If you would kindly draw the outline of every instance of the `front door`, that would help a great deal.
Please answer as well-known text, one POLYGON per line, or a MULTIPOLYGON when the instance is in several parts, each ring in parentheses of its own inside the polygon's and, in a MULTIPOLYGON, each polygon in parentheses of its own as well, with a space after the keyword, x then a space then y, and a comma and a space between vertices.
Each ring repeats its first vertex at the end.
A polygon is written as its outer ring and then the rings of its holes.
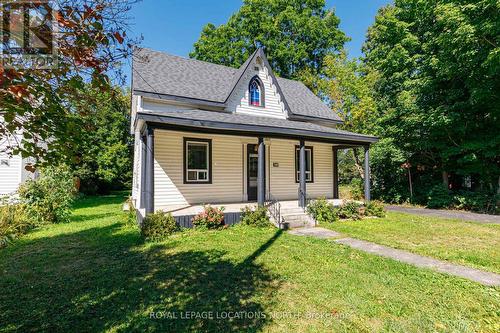
POLYGON ((252 144, 248 144, 247 147, 247 185, 248 201, 257 201, 257 187, 258 165, 258 160, 257 145, 252 144))

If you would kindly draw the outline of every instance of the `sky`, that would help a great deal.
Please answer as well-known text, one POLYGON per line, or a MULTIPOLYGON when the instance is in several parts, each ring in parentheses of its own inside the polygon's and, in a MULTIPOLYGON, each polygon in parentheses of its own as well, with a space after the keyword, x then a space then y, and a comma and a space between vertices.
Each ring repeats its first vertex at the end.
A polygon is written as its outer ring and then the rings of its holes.
MULTIPOLYGON (((131 19, 130 34, 137 36, 143 36, 142 46, 176 55, 187 57, 192 48, 194 43, 199 37, 203 26, 208 23, 212 23, 217 26, 226 22, 233 13, 237 11, 242 4, 242 0, 142 0, 133 6, 129 14, 131 19)), ((391 0, 327 0, 327 8, 334 8, 337 16, 341 19, 340 28, 352 39, 346 45, 350 57, 358 57, 362 55, 361 48, 364 41, 367 28, 374 22, 374 18, 379 8, 391 2, 391 0)))

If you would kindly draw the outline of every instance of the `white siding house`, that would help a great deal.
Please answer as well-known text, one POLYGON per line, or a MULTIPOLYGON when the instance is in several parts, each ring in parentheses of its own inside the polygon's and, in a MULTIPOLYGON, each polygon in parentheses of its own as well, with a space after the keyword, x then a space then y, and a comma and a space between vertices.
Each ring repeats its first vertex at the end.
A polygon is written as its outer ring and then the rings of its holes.
POLYGON ((18 188, 22 181, 22 160, 21 156, 17 155, 11 157, 4 153, 0 153, 0 196, 11 194, 15 192, 18 188))
POLYGON ((30 159, 23 159, 20 154, 12 155, 7 153, 7 148, 21 143, 21 136, 19 135, 14 137, 4 137, 0 138, 0 196, 10 195, 15 193, 21 184, 28 179, 34 178, 36 175, 30 172, 25 169, 26 165, 30 162, 30 159))
POLYGON ((246 203, 269 206, 287 202, 295 203, 296 208, 304 209, 310 198, 325 197, 331 199, 338 198, 337 150, 352 147, 364 147, 366 152, 365 183, 365 196, 369 201, 369 187, 368 148, 377 138, 344 131, 336 128, 343 120, 300 82, 275 77, 262 49, 257 49, 241 67, 237 69, 170 55, 146 49, 137 49, 134 55, 132 87, 132 123, 131 132, 135 137, 133 185, 132 197, 142 216, 157 210, 170 211, 178 216, 192 213, 202 204, 222 204, 235 209, 246 203))

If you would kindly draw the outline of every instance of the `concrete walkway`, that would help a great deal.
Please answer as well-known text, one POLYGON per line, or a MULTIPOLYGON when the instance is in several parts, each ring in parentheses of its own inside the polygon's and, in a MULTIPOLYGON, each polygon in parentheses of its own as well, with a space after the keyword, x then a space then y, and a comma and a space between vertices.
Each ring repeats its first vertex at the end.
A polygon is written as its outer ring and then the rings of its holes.
POLYGON ((319 227, 306 227, 304 228, 299 228, 290 230, 289 233, 294 235, 303 236, 310 236, 318 238, 326 238, 324 239, 333 238, 337 238, 341 236, 341 234, 337 232, 323 228, 319 227))
MULTIPOLYGON (((407 251, 395 249, 370 242, 351 238, 343 238, 333 240, 334 242, 345 245, 369 253, 392 259, 419 267, 426 268, 436 271, 468 279, 482 284, 488 286, 500 286, 500 275, 460 265, 452 264, 445 261, 435 259, 411 253, 407 251)), ((302 236, 310 236, 320 238, 337 238, 341 235, 337 232, 322 228, 317 227, 315 228, 302 228, 289 231, 292 234, 302 236)))
POLYGON ((429 216, 445 218, 456 219, 481 223, 486 224, 500 224, 500 216, 496 215, 480 214, 476 213, 459 211, 447 210, 443 210, 423 208, 415 207, 409 207, 393 205, 389 205, 385 208, 390 211, 402 212, 411 214, 429 216))

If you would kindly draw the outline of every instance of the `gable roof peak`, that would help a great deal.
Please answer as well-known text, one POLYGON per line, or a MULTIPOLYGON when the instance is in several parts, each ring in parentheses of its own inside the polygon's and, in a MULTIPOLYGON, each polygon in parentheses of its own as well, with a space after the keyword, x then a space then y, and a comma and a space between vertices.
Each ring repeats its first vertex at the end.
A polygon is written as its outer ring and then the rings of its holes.
POLYGON ((332 122, 342 122, 339 116, 334 112, 318 97, 299 81, 290 80, 275 76, 262 47, 257 47, 240 68, 236 68, 178 56, 145 48, 137 47, 134 51, 132 66, 132 91, 137 94, 151 95, 159 98, 174 99, 180 99, 224 108, 229 97, 254 58, 260 56, 263 65, 267 68, 272 81, 281 97, 290 116, 308 117, 332 122))
POLYGON ((225 103, 227 102, 242 79, 245 73, 249 69, 250 65, 255 59, 259 57, 262 61, 262 65, 266 67, 268 71, 268 75, 272 77, 271 78, 272 83, 276 88, 281 97, 281 100, 283 103, 287 112, 291 111, 289 106, 283 93, 280 87, 277 79, 272 68, 269 63, 262 47, 257 47, 255 51, 247 59, 240 67, 237 72, 233 79, 232 85, 231 89, 226 98, 225 103))

